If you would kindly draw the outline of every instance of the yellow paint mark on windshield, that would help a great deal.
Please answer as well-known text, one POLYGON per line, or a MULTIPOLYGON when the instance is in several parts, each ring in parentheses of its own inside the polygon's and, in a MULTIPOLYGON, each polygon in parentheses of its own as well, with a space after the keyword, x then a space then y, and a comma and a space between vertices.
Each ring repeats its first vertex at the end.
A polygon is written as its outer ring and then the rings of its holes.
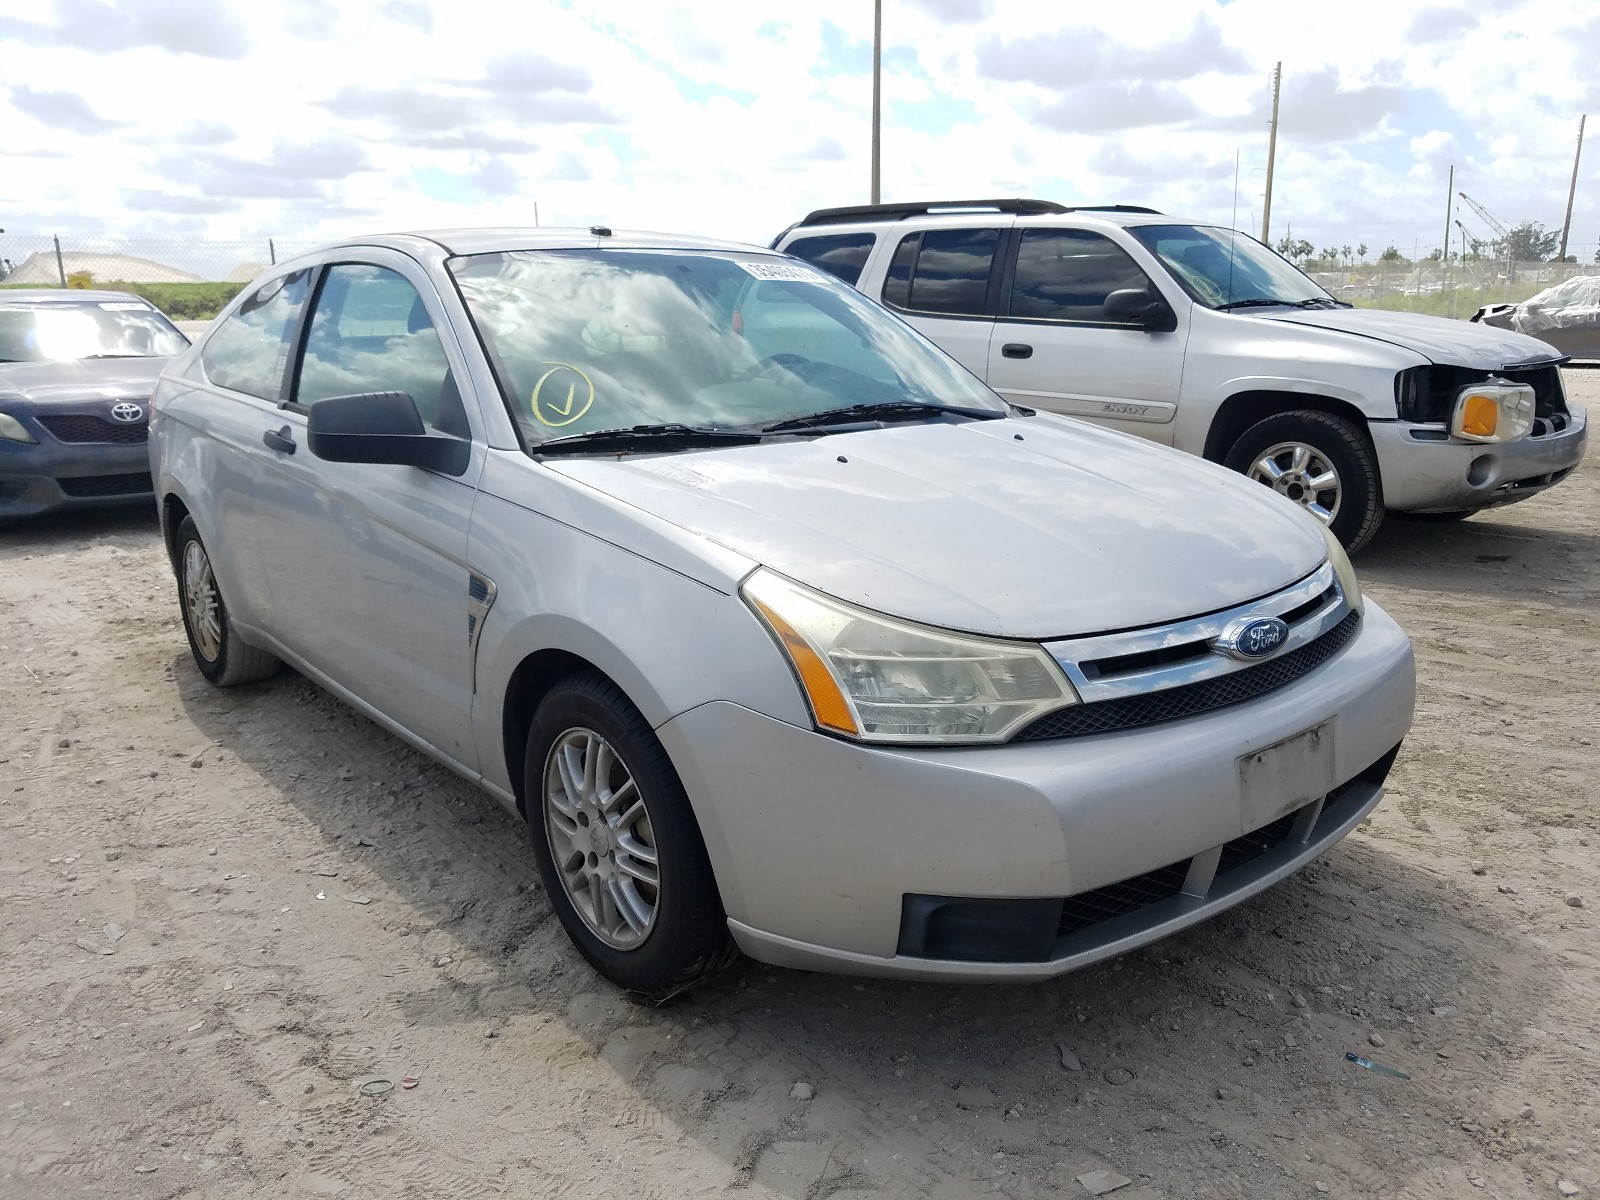
POLYGON ((572 424, 588 412, 595 399, 594 384, 584 372, 571 364, 547 361, 541 364, 550 368, 538 380, 533 388, 530 403, 533 417, 546 426, 556 428, 572 424))

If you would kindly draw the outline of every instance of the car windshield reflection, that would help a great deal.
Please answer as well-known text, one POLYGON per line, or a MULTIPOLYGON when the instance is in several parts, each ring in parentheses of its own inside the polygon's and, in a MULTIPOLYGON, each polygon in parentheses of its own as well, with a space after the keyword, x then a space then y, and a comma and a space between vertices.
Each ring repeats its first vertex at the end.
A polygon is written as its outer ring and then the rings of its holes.
POLYGON ((189 343, 159 314, 143 304, 131 300, 67 303, 55 301, 37 305, 0 303, 0 362, 43 362, 116 357, 168 357, 181 353, 189 343))
POLYGON ((594 431, 669 424, 699 429, 752 429, 855 405, 906 402, 1004 413, 1005 405, 985 386, 904 325, 834 279, 805 265, 766 257, 607 249, 495 253, 455 259, 450 267, 494 362, 500 383, 530 444, 594 431))
POLYGON ((1346 307, 1288 261, 1253 238, 1230 229, 1187 225, 1132 226, 1128 232, 1149 248, 1186 291, 1198 302, 1213 309, 1282 306, 1315 307, 1346 307))

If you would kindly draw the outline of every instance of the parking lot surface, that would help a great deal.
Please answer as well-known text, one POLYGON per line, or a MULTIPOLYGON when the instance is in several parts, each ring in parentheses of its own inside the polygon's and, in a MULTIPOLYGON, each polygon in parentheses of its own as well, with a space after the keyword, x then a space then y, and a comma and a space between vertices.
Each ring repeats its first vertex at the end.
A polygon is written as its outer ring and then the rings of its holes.
MULTIPOLYGON (((875 983, 737 964, 705 986, 658 1009, 635 1005, 600 981, 572 951, 538 887, 527 832, 517 819, 294 673, 224 693, 194 670, 152 512, 82 515, 0 529, 0 1198, 265 1196, 906 1198, 1089 1196, 1077 1177, 1100 1169, 1128 1179, 1114 1197, 1416 1197, 1600 1195, 1600 470, 1590 458, 1569 481, 1531 501, 1451 525, 1391 519, 1356 563, 1366 588, 1412 635, 1419 663, 1418 718, 1373 821, 1308 870, 1216 920, 1136 954, 1044 985, 996 988, 875 983), (1350 1063, 1347 1051, 1409 1078, 1350 1063)), ((1600 411, 1600 371, 1572 372, 1570 393, 1600 411)))

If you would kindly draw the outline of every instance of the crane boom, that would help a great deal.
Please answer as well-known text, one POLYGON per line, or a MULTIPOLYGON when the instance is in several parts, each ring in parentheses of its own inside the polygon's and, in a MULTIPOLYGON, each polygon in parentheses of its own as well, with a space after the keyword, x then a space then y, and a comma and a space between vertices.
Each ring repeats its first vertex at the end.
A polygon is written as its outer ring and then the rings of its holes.
POLYGON ((1462 191, 1457 193, 1458 197, 1471 207, 1473 211, 1493 229, 1499 237, 1504 238, 1508 236, 1509 230, 1503 222, 1481 204, 1462 191))

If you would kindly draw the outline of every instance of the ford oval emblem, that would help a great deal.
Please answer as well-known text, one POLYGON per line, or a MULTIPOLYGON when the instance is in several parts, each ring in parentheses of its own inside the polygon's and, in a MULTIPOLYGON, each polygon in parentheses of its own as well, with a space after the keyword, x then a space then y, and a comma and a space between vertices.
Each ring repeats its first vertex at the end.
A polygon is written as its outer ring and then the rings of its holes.
POLYGON ((1275 617, 1247 616, 1232 621, 1215 640, 1213 645, 1216 650, 1240 661, 1250 661, 1264 658, 1281 648, 1287 640, 1289 629, 1285 622, 1275 617))

